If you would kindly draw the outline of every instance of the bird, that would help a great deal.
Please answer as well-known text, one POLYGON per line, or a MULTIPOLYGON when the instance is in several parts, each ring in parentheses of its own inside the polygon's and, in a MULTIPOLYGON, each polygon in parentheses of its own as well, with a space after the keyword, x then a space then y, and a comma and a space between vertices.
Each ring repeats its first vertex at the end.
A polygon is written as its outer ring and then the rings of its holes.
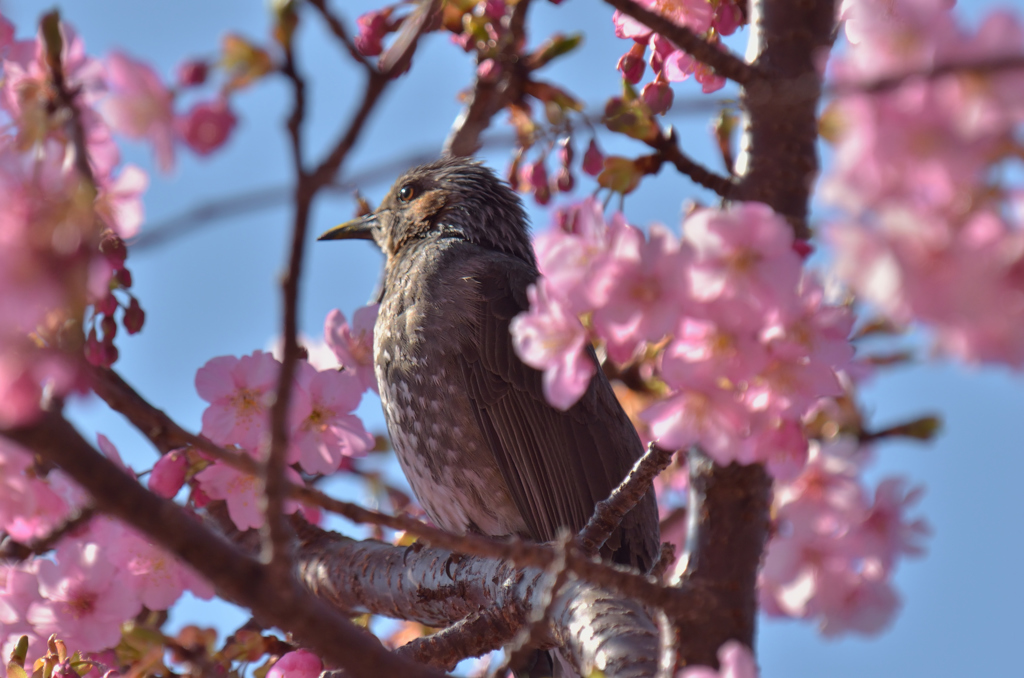
MULTIPOLYGON (((540 371, 520 361, 509 328, 513 317, 530 309, 527 290, 540 276, 530 238, 528 218, 519 195, 480 161, 450 156, 408 170, 396 181, 375 211, 325 231, 318 240, 372 239, 386 256, 374 338, 374 365, 387 427, 400 465, 420 505, 434 524, 454 534, 474 533, 496 537, 517 536, 540 542, 553 541, 563 528, 575 533, 584 528, 598 501, 605 500, 643 454, 642 441, 618 401, 592 347, 586 349, 597 370, 582 398, 564 412, 546 401, 540 371)), ((648 572, 659 555, 658 513, 653 489, 632 509, 601 550, 604 558, 648 572)))

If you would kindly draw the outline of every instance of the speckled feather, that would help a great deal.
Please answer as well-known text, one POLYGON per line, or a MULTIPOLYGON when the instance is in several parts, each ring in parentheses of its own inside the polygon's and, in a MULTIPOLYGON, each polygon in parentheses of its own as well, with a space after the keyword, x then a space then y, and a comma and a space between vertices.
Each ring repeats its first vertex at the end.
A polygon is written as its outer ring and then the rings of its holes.
MULTIPOLYGON (((579 403, 564 413, 550 406, 544 399, 540 372, 520 362, 513 349, 508 322, 527 307, 526 289, 538 276, 523 209, 517 195, 488 169, 470 160, 446 159, 408 171, 396 184, 378 209, 373 236, 387 256, 382 304, 375 331, 375 364, 387 425, 402 467, 419 501, 435 524, 458 533, 470 531, 497 536, 515 534, 543 541, 553 539, 561 525, 578 532, 592 514, 596 502, 606 498, 642 454, 642 444, 600 369, 579 403)), ((657 556, 659 543, 657 511, 652 490, 627 517, 604 551, 617 561, 648 569, 657 556)))

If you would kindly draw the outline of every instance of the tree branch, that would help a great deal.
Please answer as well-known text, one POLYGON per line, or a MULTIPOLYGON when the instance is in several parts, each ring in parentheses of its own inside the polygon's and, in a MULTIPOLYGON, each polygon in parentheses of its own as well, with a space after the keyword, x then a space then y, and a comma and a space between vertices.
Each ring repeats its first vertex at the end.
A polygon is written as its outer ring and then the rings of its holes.
MULTIPOLYGON (((268 186, 221 198, 217 198, 186 209, 175 215, 150 225, 129 243, 133 252, 162 244, 199 229, 212 220, 254 212, 280 205, 293 196, 294 188, 290 186, 268 186)), ((333 193, 345 193, 381 182, 389 182, 409 167, 427 162, 437 157, 435 148, 424 148, 406 155, 345 173, 359 180, 332 180, 321 189, 333 193)), ((706 96, 676 102, 667 117, 714 110, 728 104, 728 100, 706 96)), ((513 133, 492 133, 480 141, 480 148, 511 147, 517 139, 513 133)), ((603 106, 590 109, 582 118, 592 123, 600 121, 604 115, 603 106)), ((674 158, 666 157, 667 160, 676 164, 674 158)))
POLYGON ((415 639, 394 651, 413 661, 451 672, 462 659, 480 656, 509 642, 526 622, 519 609, 503 613, 486 608, 434 634, 415 639))
POLYGON ((289 262, 286 275, 282 281, 283 307, 282 333, 283 337, 282 363, 270 416, 271 443, 261 474, 264 491, 265 520, 263 529, 263 561, 268 562, 272 574, 277 578, 285 576, 290 568, 290 552, 293 538, 284 508, 284 502, 289 482, 286 473, 289 438, 289 414, 297 362, 299 358, 297 309, 299 288, 310 208, 316 189, 310 190, 303 160, 302 129, 305 113, 305 82, 295 68, 294 55, 290 41, 285 47, 285 61, 282 71, 292 85, 293 107, 287 122, 292 160, 297 182, 294 198, 295 208, 289 262))
POLYGON ((717 667, 717 651, 726 640, 736 639, 753 648, 757 611, 757 575, 764 547, 769 537, 770 522, 768 510, 771 500, 772 480, 761 464, 718 466, 694 447, 688 454, 690 481, 688 516, 687 549, 669 582, 707 597, 701 607, 701 619, 675 620, 678 629, 677 650, 684 665, 699 664, 717 667))
POLYGON ((808 4, 801 0, 751 0, 751 51, 757 55, 754 65, 763 75, 743 88, 742 100, 747 113, 741 151, 736 167, 738 178, 732 199, 764 202, 790 221, 797 237, 807 239, 810 235, 807 217, 811 190, 818 170, 817 143, 818 134, 817 111, 822 85, 819 70, 822 58, 830 50, 835 22, 835 1, 829 0, 808 4))
MULTIPOLYGON (((517 567, 507 559, 465 556, 453 562, 449 550, 433 548, 405 549, 371 541, 357 542, 309 526, 298 531, 301 543, 297 558, 301 579, 314 594, 343 610, 367 612, 416 621, 433 626, 447 625, 485 610, 505 628, 521 628, 533 610, 543 605, 544 581, 551 576, 545 567, 517 567), (443 564, 450 561, 450 579, 443 564)), ((583 579, 571 578, 553 600, 543 647, 565 646, 574 665, 586 676, 598 668, 607 676, 651 676, 658 662, 659 640, 657 627, 638 601, 616 595, 583 579)), ((504 634, 495 634, 495 640, 504 640, 504 634)))
POLYGON ((71 425, 58 414, 47 412, 33 425, 0 431, 4 435, 58 466, 93 497, 97 509, 121 520, 146 534, 166 550, 182 559, 211 582, 221 597, 248 608, 265 624, 287 630, 302 644, 331 662, 346 668, 354 675, 375 678, 381 675, 441 676, 436 670, 413 664, 385 650, 375 637, 354 625, 337 612, 297 585, 293 577, 273 580, 267 567, 247 556, 221 537, 207 530, 181 507, 150 492, 90 446, 71 425))
MULTIPOLYGON (((288 484, 288 496, 303 503, 314 505, 342 516, 358 524, 372 524, 407 532, 435 546, 470 555, 508 560, 516 565, 548 568, 558 555, 551 546, 517 539, 500 540, 475 534, 455 535, 431 526, 409 516, 391 516, 332 498, 313 488, 288 484)), ((93 379, 97 391, 113 409, 122 413, 163 452, 191 445, 214 458, 251 475, 259 475, 259 465, 249 455, 232 453, 204 438, 187 432, 146 401, 114 372, 104 368, 93 368, 93 379)), ((694 616, 695 602, 677 589, 663 587, 654 579, 618 566, 612 566, 591 558, 571 547, 567 552, 567 568, 577 576, 628 596, 635 597, 647 605, 664 608, 673 618, 694 616)))
POLYGON ((308 0, 320 13, 325 22, 339 41, 347 50, 352 58, 369 72, 375 71, 373 64, 359 51, 352 39, 342 19, 331 12, 326 4, 326 0, 308 0))
POLYGON ((671 463, 675 451, 668 451, 651 442, 647 451, 635 464, 625 479, 616 487, 608 498, 597 503, 593 514, 587 524, 577 536, 577 541, 583 553, 591 556, 596 555, 607 540, 628 513, 646 494, 651 487, 654 479, 671 463))
POLYGON ((937 64, 925 69, 905 72, 863 82, 838 82, 826 87, 825 95, 842 96, 863 93, 875 94, 890 91, 914 80, 932 80, 951 75, 961 74, 992 75, 1008 71, 1024 69, 1024 54, 1017 54, 986 60, 971 62, 954 62, 937 64))
POLYGON ((739 57, 727 51, 723 51, 703 39, 687 27, 678 25, 661 15, 646 8, 633 0, 604 0, 609 4, 667 38, 683 50, 698 60, 714 69, 717 74, 743 85, 748 85, 758 80, 761 76, 756 67, 749 64, 739 57))
POLYGON ((736 186, 730 178, 715 173, 692 159, 681 150, 674 129, 670 128, 667 134, 659 134, 657 138, 647 144, 660 152, 662 159, 673 164, 679 172, 689 177, 696 183, 714 192, 724 199, 729 199, 736 186))
MULTIPOLYGON (((375 70, 369 72, 361 105, 349 125, 347 130, 336 143, 332 150, 310 175, 310 189, 315 191, 333 181, 341 166, 358 137, 370 113, 392 77, 401 72, 399 68, 408 64, 422 34, 427 29, 429 21, 424 20, 415 27, 413 34, 409 36, 400 52, 394 55, 393 68, 382 72, 375 70)), ((428 16, 436 10, 439 0, 425 0, 428 4, 423 10, 428 16)))
POLYGON ((529 73, 519 56, 519 52, 525 43, 525 21, 531 0, 521 0, 509 8, 509 27, 500 50, 495 58, 502 67, 501 75, 495 80, 487 80, 478 75, 468 96, 467 104, 456 120, 443 147, 443 153, 455 156, 469 156, 477 152, 481 146, 480 137, 489 125, 493 116, 509 104, 522 99, 523 89, 529 73))

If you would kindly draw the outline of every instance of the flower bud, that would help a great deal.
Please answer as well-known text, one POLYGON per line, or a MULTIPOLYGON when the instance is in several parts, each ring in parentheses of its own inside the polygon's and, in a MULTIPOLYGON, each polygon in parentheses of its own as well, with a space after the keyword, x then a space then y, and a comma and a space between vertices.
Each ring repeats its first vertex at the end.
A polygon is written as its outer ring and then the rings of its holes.
POLYGON ((208 66, 205 62, 196 60, 190 60, 182 63, 179 67, 177 73, 177 78, 178 84, 182 87, 189 87, 201 85, 206 81, 208 74, 208 66))
POLYGON ((123 325, 129 334, 134 334, 140 331, 145 321, 145 314, 137 299, 133 297, 128 308, 125 312, 123 319, 123 325))
POLYGON ((187 470, 187 459, 183 449, 179 450, 173 450, 162 456, 153 467, 148 480, 148 488, 159 496, 169 499, 174 497, 184 484, 187 470))
POLYGON ((641 98, 653 114, 664 114, 670 109, 673 101, 673 91, 670 85, 665 82, 661 82, 656 80, 645 85, 641 92, 641 98))
POLYGON ((596 143, 596 139, 592 139, 584 156, 582 166, 583 171, 590 176, 596 176, 600 174, 603 169, 604 163, 604 157, 596 143))
POLYGON ((569 167, 563 166, 559 170, 555 178, 555 189, 562 192, 569 192, 573 190, 574 186, 574 177, 569 167))
POLYGON ((643 76, 645 69, 645 63, 643 58, 646 47, 642 44, 634 43, 630 50, 620 58, 617 64, 617 68, 622 74, 625 80, 631 84, 635 84, 639 82, 643 76))

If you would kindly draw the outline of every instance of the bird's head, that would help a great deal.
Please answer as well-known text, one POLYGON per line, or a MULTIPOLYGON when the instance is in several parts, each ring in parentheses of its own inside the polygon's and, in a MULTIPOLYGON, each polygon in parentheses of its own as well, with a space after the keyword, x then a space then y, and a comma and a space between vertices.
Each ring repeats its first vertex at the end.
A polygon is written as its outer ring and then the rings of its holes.
POLYGON ((464 158, 445 157, 437 161, 410 169, 396 181, 375 212, 334 227, 321 235, 318 240, 353 239, 373 239, 390 260, 399 255, 406 246, 415 241, 427 238, 457 238, 534 263, 533 252, 528 233, 528 222, 519 196, 490 170, 479 162, 464 158))

